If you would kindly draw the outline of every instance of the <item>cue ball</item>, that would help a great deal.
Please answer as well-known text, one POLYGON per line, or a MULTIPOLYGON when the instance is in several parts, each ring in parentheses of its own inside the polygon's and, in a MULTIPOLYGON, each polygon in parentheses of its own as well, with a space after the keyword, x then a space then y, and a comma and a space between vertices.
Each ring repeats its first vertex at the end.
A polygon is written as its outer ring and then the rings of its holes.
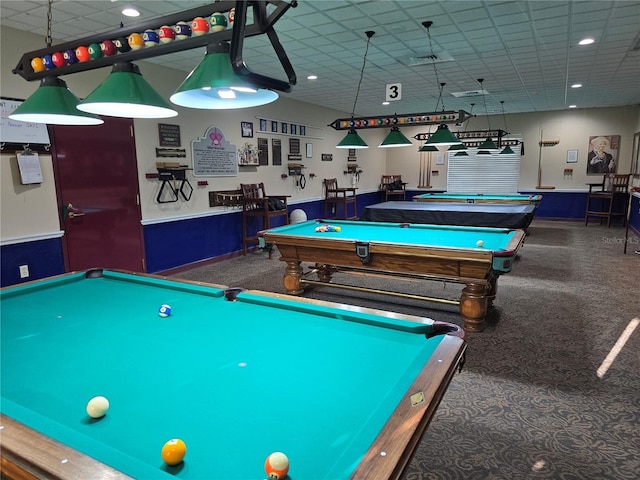
POLYGON ((289 468, 289 462, 288 458, 284 453, 280 452, 274 452, 269 455, 265 461, 265 466, 264 464, 265 471, 269 480, 280 480, 284 479, 287 475, 289 468))
POLYGON ((169 316, 170 315, 172 310, 171 306, 167 304, 162 304, 164 305, 161 305, 158 312, 160 316, 164 318, 169 316))
POLYGON ((161 456, 164 462, 172 466, 177 465, 182 462, 186 454, 186 444, 180 439, 171 439, 164 444, 161 451, 161 456))
POLYGON ((108 399, 102 396, 96 396, 91 399, 88 403, 86 409, 87 414, 92 418, 99 418, 105 415, 109 407, 109 403, 108 399))
POLYGON ((484 244, 483 240, 478 240, 476 243, 477 246, 479 247, 483 247, 484 245, 484 244))

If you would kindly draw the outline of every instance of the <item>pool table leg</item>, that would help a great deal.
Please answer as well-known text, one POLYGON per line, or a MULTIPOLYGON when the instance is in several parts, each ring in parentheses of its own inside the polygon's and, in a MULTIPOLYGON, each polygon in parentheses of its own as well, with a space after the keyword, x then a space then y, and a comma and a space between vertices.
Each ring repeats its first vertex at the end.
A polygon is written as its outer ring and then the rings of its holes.
POLYGON ((283 279, 283 284, 286 290, 286 293, 292 295, 299 295, 303 293, 303 288, 301 282, 303 272, 300 261, 286 261, 287 265, 283 279))
POLYGON ((461 294, 460 301, 460 311, 464 325, 465 330, 471 332, 481 332, 484 328, 485 317, 487 312, 488 302, 487 294, 490 287, 485 284, 467 283, 461 294))

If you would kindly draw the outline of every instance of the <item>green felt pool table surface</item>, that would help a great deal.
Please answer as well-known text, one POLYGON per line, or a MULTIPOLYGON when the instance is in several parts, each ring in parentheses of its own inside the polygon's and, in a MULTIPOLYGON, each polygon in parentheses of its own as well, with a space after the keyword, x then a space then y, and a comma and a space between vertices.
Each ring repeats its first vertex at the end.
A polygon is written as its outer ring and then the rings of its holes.
POLYGON ((537 206, 542 201, 542 196, 535 194, 531 195, 527 194, 491 194, 437 193, 425 193, 414 196, 412 200, 419 201, 450 202, 473 203, 516 203, 533 204, 537 206))
MULTIPOLYGON (((344 479, 363 469, 362 478, 375 478, 371 471, 401 471, 409 451, 390 440, 404 421, 421 434, 418 417, 432 415, 465 349, 459 328, 431 320, 259 292, 231 290, 109 270, 81 272, 2 290, 1 414, 134 478, 181 478, 264 479, 264 458, 273 451, 285 451, 291 462, 290 479, 344 479), (171 438, 181 438, 188 445, 185 461, 174 468, 164 464, 159 454, 163 444, 171 438), (111 403, 107 415, 99 419, 90 419, 84 411, 89 398, 104 394, 111 403), (424 405, 409 406, 409 397, 425 391, 424 405), (160 304, 171 304, 173 312, 167 319, 157 315, 160 304), (437 383, 432 393, 424 384, 437 383)), ((2 439, 3 459, 12 450, 7 427, 2 439)), ((73 460, 53 467, 77 476, 73 460)))

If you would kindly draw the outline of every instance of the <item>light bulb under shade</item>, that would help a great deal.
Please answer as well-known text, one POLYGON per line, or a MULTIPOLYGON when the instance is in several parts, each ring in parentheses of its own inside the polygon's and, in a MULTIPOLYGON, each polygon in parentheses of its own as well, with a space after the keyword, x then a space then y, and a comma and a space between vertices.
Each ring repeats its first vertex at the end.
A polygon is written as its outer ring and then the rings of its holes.
POLYGON ((462 144, 461 140, 456 137, 448 128, 447 124, 441 124, 433 135, 432 134, 426 142, 426 145, 451 145, 462 144))
POLYGON ((203 109, 229 109, 248 108, 268 104, 278 99, 279 95, 272 90, 256 87, 234 72, 230 62, 228 44, 218 44, 208 47, 206 56, 187 77, 170 98, 172 103, 185 107, 203 109))
POLYGON ((148 83, 141 75, 137 66, 129 62, 115 63, 111 73, 103 83, 99 86, 76 107, 83 111, 103 115, 128 118, 165 118, 177 116, 178 112, 171 107, 148 83))
POLYGON ((345 137, 336 145, 336 148, 347 149, 362 149, 369 148, 365 141, 360 137, 355 128, 351 127, 349 131, 345 137))
POLYGON ((24 102, 9 115, 10 119, 18 121, 34 123, 42 123, 56 125, 97 125, 105 123, 98 116, 80 111, 76 108, 80 101, 68 88, 64 81, 56 77, 45 77, 42 81, 40 87, 24 102))
POLYGON ((412 142, 401 132, 397 126, 393 126, 390 132, 379 146, 381 148, 390 148, 411 146, 412 142))

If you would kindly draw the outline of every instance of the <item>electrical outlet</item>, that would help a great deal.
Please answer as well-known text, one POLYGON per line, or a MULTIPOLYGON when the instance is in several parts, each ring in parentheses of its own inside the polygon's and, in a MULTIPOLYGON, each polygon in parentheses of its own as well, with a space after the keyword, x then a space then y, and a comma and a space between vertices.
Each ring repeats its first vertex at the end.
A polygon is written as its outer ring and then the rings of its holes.
POLYGON ((20 273, 20 278, 25 278, 29 277, 29 269, 28 265, 22 265, 19 267, 20 273))

